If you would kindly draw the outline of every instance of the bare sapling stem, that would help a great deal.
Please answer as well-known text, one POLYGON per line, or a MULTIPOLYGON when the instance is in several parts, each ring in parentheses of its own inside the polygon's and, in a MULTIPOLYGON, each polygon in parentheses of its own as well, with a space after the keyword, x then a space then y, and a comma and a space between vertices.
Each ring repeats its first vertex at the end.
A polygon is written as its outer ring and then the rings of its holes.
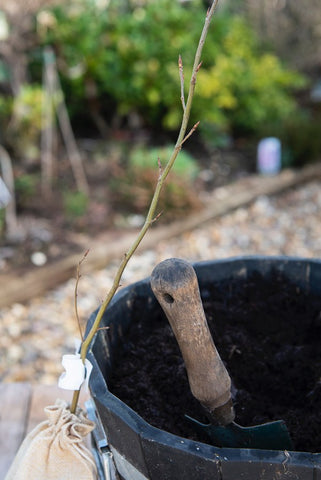
POLYGON ((178 64, 179 68, 179 72, 181 89, 181 101, 183 109, 184 112, 186 107, 185 101, 184 82, 184 77, 183 64, 181 55, 179 55, 178 64))
MULTIPOLYGON (((164 169, 159 166, 159 175, 153 196, 143 225, 132 245, 124 255, 115 276, 112 286, 98 311, 92 326, 86 338, 83 340, 80 352, 81 357, 84 363, 88 350, 94 336, 98 330, 101 321, 105 311, 119 287, 120 281, 125 268, 144 237, 147 231, 156 218, 155 214, 160 194, 165 181, 181 149, 184 142, 191 136, 198 126, 199 122, 192 127, 188 134, 186 134, 196 83, 196 79, 201 63, 201 55, 211 20, 213 16, 218 0, 214 0, 211 6, 207 12, 203 28, 195 55, 186 104, 183 100, 183 113, 181 125, 175 146, 169 159, 164 169)), ((72 413, 75 413, 79 397, 79 391, 75 391, 73 397, 70 409, 72 413)), ((183 80, 183 66, 181 58, 179 60, 179 72, 181 84, 181 94, 184 99, 184 89, 182 85, 183 80)))
POLYGON ((77 302, 78 296, 78 287, 81 276, 81 272, 80 271, 82 263, 84 262, 89 252, 89 249, 87 249, 82 258, 79 262, 77 268, 76 277, 76 281, 74 293, 74 305, 76 318, 80 334, 81 339, 83 342, 83 336, 80 319, 78 311, 78 300, 77 302))

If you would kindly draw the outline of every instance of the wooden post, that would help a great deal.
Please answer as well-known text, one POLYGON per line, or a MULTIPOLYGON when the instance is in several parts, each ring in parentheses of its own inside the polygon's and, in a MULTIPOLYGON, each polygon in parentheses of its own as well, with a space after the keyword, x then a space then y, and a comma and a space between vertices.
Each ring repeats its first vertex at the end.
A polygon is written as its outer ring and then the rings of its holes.
POLYGON ((53 99, 55 94, 54 89, 54 64, 52 60, 51 52, 47 47, 44 52, 43 83, 42 117, 41 151, 41 182, 42 194, 45 199, 50 199, 52 196, 52 186, 55 160, 53 151, 54 147, 54 138, 56 134, 54 122, 54 104, 53 99))
POLYGON ((52 189, 52 180, 54 167, 53 148, 55 135, 54 118, 54 113, 56 113, 62 136, 78 190, 89 196, 89 187, 80 153, 73 133, 62 90, 58 74, 54 52, 51 47, 46 47, 44 54, 44 92, 43 115, 42 148, 42 190, 45 197, 49 197, 52 189))
POLYGON ((89 187, 85 173, 80 153, 75 140, 65 102, 64 97, 56 67, 56 63, 53 50, 51 50, 52 59, 51 60, 53 64, 53 78, 55 95, 54 98, 57 115, 60 128, 67 152, 71 165, 78 190, 81 191, 87 195, 89 194, 89 187))

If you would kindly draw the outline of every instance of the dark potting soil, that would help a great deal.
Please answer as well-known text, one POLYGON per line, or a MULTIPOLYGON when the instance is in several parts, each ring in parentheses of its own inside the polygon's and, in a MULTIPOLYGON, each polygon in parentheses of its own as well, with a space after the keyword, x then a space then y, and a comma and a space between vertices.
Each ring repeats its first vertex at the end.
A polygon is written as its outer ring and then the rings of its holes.
MULTIPOLYGON (((247 426, 280 419, 285 421, 297 451, 321 452, 321 299, 303 292, 280 275, 274 272, 269 280, 257 274, 253 274, 250 279, 218 285, 213 284, 210 291, 202 292, 205 312, 214 341, 232 379, 232 390, 237 423, 247 426)), ((110 390, 152 425, 172 433, 192 439, 207 442, 206 438, 197 434, 183 416, 187 414, 208 424, 201 407, 190 392, 185 368, 176 340, 164 315, 160 314, 149 318, 135 318, 130 327, 109 383, 110 390)))

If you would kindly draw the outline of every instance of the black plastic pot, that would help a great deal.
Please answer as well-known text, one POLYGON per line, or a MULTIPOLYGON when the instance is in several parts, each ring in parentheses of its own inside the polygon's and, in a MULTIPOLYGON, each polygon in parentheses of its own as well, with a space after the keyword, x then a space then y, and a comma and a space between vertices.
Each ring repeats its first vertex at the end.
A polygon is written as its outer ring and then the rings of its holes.
MULTIPOLYGON (((103 318, 103 325, 110 328, 97 333, 88 357, 94 366, 90 381, 90 389, 100 423, 107 437, 108 445, 119 474, 124 480, 177 480, 184 479, 189 480, 288 479, 321 480, 321 453, 274 451, 251 449, 234 449, 218 448, 208 444, 183 438, 153 427, 108 390, 108 382, 113 371, 117 351, 126 336, 126 331, 133 318, 133 309, 139 308, 141 316, 153 316, 160 308, 150 288, 149 279, 145 279, 121 290, 114 298, 103 318)), ((239 279, 243 279, 256 272, 269 279, 272 271, 280 272, 300 289, 321 296, 321 260, 281 257, 260 257, 256 256, 198 263, 194 265, 198 278, 202 296, 206 296, 210 285, 214 282, 239 279)), ((89 326, 93 320, 93 315, 88 322, 89 326)))

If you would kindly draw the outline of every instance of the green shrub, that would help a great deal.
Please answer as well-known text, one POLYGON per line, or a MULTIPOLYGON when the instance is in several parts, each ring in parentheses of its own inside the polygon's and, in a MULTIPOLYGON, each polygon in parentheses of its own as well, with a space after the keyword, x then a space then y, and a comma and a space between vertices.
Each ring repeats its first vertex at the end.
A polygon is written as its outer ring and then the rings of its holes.
POLYGON ((70 191, 66 191, 63 195, 63 202, 64 210, 67 216, 71 219, 77 218, 81 217, 86 214, 88 208, 89 200, 86 194, 82 192, 76 191, 77 192, 70 191))
MULTIPOLYGON (((129 171, 149 169, 157 171, 158 163, 158 158, 164 167, 173 151, 175 145, 167 145, 167 146, 149 149, 143 146, 137 147, 132 150, 129 156, 128 163, 129 171)), ((188 181, 193 180, 198 174, 200 170, 196 160, 186 151, 182 150, 178 156, 171 171, 188 181)))
POLYGON ((0 98, 0 142, 6 145, 7 143, 7 131, 12 112, 12 98, 10 97, 6 97, 1 95, 0 98))
POLYGON ((177 95, 177 56, 180 51, 184 54, 186 63, 192 63, 195 46, 195 41, 199 35, 199 24, 198 19, 202 22, 204 11, 199 1, 190 2, 186 8, 176 1, 166 0, 144 2, 145 6, 139 6, 139 2, 127 2, 111 1, 107 8, 99 8, 90 0, 83 0, 58 7, 53 10, 53 28, 48 30, 45 41, 54 45, 60 58, 60 64, 65 66, 61 71, 69 100, 73 101, 74 111, 79 105, 79 98, 83 99, 94 81, 97 95, 115 99, 117 103, 117 115, 124 116, 136 109, 146 122, 157 124, 169 108, 178 108, 177 95))
MULTIPOLYGON (((91 0, 79 0, 56 8, 52 12, 52 27, 47 30, 45 42, 53 44, 59 57, 59 65, 63 66, 61 72, 68 102, 74 112, 86 108, 84 98, 96 95, 107 114, 124 118, 132 112, 137 113, 145 124, 175 129, 179 126, 182 109, 179 97, 179 80, 176 56, 181 53, 185 67, 185 79, 189 82, 189 72, 204 13, 203 3, 199 0, 183 3, 171 0, 164 0, 140 2, 112 0, 104 8, 100 8, 91 0)), ((223 12, 214 19, 215 25, 208 38, 203 54, 203 64, 199 74, 192 121, 205 119, 204 131, 211 135, 211 124, 215 131, 227 131, 239 133, 254 133, 261 123, 282 119, 295 112, 296 104, 290 92, 305 85, 303 78, 295 72, 287 70, 273 54, 260 51, 258 40, 243 19, 223 12)))
MULTIPOLYGON (((115 170, 116 174, 114 174, 109 183, 112 194, 113 203, 116 208, 126 212, 145 213, 149 205, 154 192, 157 181, 158 173, 158 158, 164 167, 173 150, 173 146, 169 145, 168 146, 149 149, 145 147, 136 147, 130 152, 126 163, 115 170)), ((177 158, 170 176, 166 182, 166 195, 162 196, 159 206, 160 210, 166 211, 166 217, 170 219, 180 215, 185 211, 199 208, 200 204, 193 182, 199 172, 199 168, 194 158, 185 151, 181 151, 177 158)))
POLYGON ((26 85, 22 86, 18 95, 14 98, 2 96, 0 98, 0 107, 1 125, 4 133, 5 143, 9 144, 11 148, 16 154, 25 158, 34 159, 39 156, 39 143, 42 124, 42 111, 43 91, 41 85, 26 85))
POLYGON ((39 181, 38 175, 32 174, 21 174, 15 178, 15 190, 17 197, 18 203, 22 205, 27 202, 36 194, 39 181))
POLYGON ((214 64, 207 69, 201 69, 198 76, 197 93, 198 102, 195 102, 200 113, 206 108, 205 120, 223 126, 237 134, 242 133, 252 133, 266 123, 271 123, 285 119, 294 114, 298 108, 295 100, 290 92, 305 86, 306 82, 302 75, 285 68, 277 57, 270 53, 260 53, 257 40, 253 33, 240 17, 235 16, 229 19, 229 25, 221 42, 221 52, 216 56, 214 64))

